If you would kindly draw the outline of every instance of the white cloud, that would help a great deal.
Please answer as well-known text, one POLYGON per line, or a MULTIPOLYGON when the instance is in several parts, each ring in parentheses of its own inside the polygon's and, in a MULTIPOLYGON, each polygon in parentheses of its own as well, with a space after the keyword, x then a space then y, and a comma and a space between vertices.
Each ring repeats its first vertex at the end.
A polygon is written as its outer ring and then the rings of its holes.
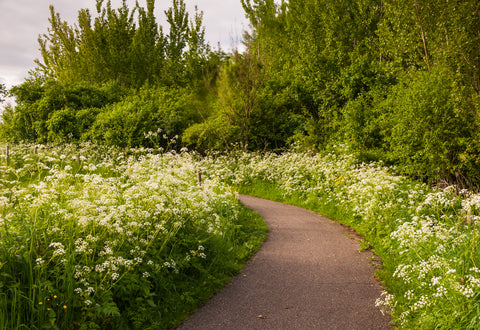
MULTIPOLYGON (((47 32, 49 13, 49 5, 52 4, 63 19, 73 25, 76 21, 78 10, 82 8, 89 8, 95 14, 95 0, 0 0, 0 80, 9 86, 21 83, 27 75, 28 71, 34 68, 34 59, 39 57, 38 44, 37 40, 39 35, 47 32)), ((243 30, 248 28, 240 0, 185 0, 189 13, 193 14, 195 5, 204 13, 204 23, 207 41, 215 48, 219 42, 223 49, 229 49, 238 45, 243 30)), ((156 16, 160 24, 165 25, 164 11, 171 6, 171 0, 156 0, 156 16)), ((122 0, 112 0, 112 6, 117 7, 121 5, 122 0)), ((145 4, 145 0, 139 0, 140 5, 145 4)), ((135 1, 129 0, 126 2, 133 5, 135 1)))

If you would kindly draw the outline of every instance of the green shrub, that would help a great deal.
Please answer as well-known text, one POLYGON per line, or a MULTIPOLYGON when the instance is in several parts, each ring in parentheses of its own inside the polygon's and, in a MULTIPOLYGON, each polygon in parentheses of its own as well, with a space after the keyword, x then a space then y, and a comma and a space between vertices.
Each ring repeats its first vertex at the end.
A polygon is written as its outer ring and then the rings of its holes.
MULTIPOLYGON (((10 141, 16 141, 43 142, 63 140, 69 137, 78 138, 85 129, 85 125, 92 120, 77 120, 77 112, 86 109, 100 108, 120 100, 120 96, 123 92, 116 82, 112 81, 99 87, 88 85, 84 83, 64 84, 54 81, 43 81, 38 80, 29 80, 22 84, 11 89, 11 93, 16 97, 17 107, 9 109, 2 114, 3 123, 0 127, 4 138, 10 141)), ((91 114, 96 114, 95 109, 91 114)), ((81 117, 85 117, 82 113, 81 117)))
POLYGON ((215 150, 226 150, 238 139, 240 128, 229 123, 228 119, 222 116, 214 116, 203 122, 195 124, 187 128, 182 135, 182 142, 193 147, 198 151, 215 150))
POLYGON ((441 68, 436 68, 429 72, 419 72, 414 74, 411 79, 397 85, 386 101, 381 104, 380 108, 386 115, 386 126, 384 130, 389 159, 395 162, 406 174, 433 182, 444 180, 455 183, 459 177, 467 175, 473 177, 479 174, 478 170, 473 170, 471 153, 473 140, 478 134, 478 125, 476 121, 473 103, 469 98, 470 94, 457 83, 453 73, 441 68))
POLYGON ((187 89, 165 88, 151 88, 147 86, 136 93, 126 97, 121 101, 103 108, 98 115, 90 129, 82 138, 113 145, 125 147, 141 146, 160 147, 167 147, 171 141, 168 139, 181 135, 186 128, 200 120, 198 109, 201 105, 194 93, 187 89))

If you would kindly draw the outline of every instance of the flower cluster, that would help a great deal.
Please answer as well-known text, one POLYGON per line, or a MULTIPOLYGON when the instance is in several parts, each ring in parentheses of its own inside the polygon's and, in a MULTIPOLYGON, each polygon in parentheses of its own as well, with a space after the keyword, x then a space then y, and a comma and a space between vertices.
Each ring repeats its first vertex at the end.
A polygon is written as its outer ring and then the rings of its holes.
MULTIPOLYGON (((115 301, 131 300, 131 294, 145 294, 154 287, 165 286, 165 277, 174 282, 183 273, 193 272, 217 261, 210 247, 226 238, 230 239, 238 229, 237 220, 240 206, 234 192, 218 179, 203 180, 202 185, 197 184, 197 155, 185 153, 172 153, 156 154, 134 150, 123 151, 88 145, 78 147, 72 145, 52 146, 38 146, 20 145, 12 148, 8 161, 1 162, 0 193, 0 238, 0 265, 9 264, 11 273, 30 273, 35 284, 26 295, 36 296, 38 288, 56 283, 55 290, 69 299, 64 303, 71 307, 63 318, 82 319, 68 314, 81 310, 85 318, 93 313, 117 313, 113 297, 115 293, 115 301), (29 256, 25 263, 33 265, 30 272, 14 268, 21 263, 9 261, 29 256)), ((158 301, 164 300, 160 292, 155 294, 158 301)), ((155 301, 150 298, 148 304, 155 306, 155 301)), ((0 300, 0 318, 2 312, 0 300)))

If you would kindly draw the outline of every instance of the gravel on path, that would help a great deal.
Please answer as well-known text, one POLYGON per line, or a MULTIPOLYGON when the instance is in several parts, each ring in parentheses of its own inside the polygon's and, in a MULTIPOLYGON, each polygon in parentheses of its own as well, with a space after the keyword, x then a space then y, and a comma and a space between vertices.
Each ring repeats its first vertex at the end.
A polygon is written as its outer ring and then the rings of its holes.
POLYGON ((210 300, 177 329, 243 329, 391 329, 389 317, 382 315, 375 303, 382 290, 380 283, 374 278, 374 254, 367 251, 359 252, 359 242, 353 238, 351 233, 338 223, 302 208, 248 196, 240 195, 239 198, 244 205, 258 212, 266 222, 270 229, 268 237, 262 247, 237 276, 210 300))

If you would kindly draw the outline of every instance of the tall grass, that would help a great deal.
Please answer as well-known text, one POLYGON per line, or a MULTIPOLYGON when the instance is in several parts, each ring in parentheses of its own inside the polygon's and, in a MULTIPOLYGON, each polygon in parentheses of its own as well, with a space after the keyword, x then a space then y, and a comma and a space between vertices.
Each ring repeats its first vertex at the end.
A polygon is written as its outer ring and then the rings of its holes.
POLYGON ((94 329, 109 328, 132 329, 159 329, 173 327, 227 281, 259 246, 265 237, 266 227, 259 217, 241 206, 232 189, 213 177, 199 186, 196 175, 199 166, 195 155, 186 153, 168 153, 156 154, 150 150, 121 150, 86 144, 82 145, 42 146, 20 145, 12 147, 8 159, 4 155, 0 169, 0 329, 94 329))

